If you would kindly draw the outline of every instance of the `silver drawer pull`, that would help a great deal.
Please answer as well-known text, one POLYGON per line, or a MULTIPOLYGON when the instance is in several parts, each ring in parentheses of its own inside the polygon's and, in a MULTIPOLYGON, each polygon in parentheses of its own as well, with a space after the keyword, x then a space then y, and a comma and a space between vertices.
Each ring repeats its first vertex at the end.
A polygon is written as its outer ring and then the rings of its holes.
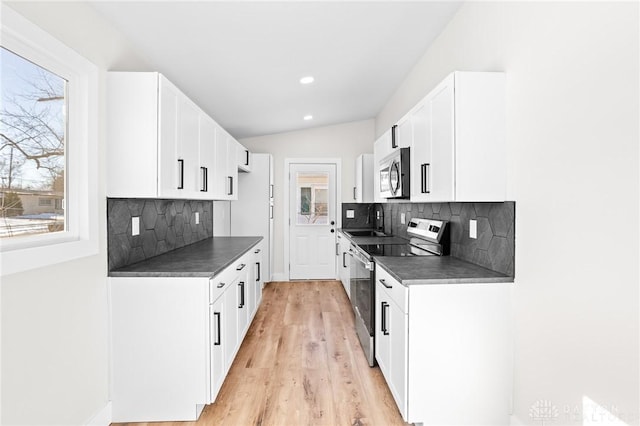
POLYGON ((242 264, 235 269, 238 271, 239 271, 243 269, 245 269, 243 268, 247 265, 246 264, 242 264))
POLYGON ((223 288, 225 285, 225 283, 223 282, 220 283, 216 285, 218 286, 215 287, 219 288, 223 288))

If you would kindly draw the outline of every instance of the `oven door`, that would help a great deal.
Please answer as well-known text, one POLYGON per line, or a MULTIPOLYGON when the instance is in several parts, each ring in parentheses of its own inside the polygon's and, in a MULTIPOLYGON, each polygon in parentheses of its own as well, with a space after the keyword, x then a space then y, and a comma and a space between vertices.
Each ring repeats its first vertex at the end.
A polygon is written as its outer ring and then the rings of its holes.
POLYGON ((374 313, 375 299, 375 264, 366 257, 354 246, 351 247, 351 260, 350 291, 351 301, 355 315, 355 324, 356 332, 364 353, 371 367, 375 365, 374 343, 375 311, 374 313))

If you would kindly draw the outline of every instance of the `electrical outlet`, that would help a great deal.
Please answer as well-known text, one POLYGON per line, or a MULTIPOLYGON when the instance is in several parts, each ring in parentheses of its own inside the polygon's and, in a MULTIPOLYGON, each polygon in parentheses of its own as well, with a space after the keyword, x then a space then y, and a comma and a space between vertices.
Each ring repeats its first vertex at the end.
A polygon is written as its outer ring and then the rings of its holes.
POLYGON ((199 216, 199 212, 195 212, 195 224, 199 224, 200 220, 199 216))
POLYGON ((473 239, 477 239, 477 221, 475 220, 470 220, 469 227, 469 237, 473 239))
POLYGON ((132 232, 132 236, 136 236, 140 234, 140 228, 139 217, 132 217, 132 227, 131 225, 132 232))
POLYGON ((401 224, 405 224, 406 220, 405 213, 401 213, 400 218, 400 220, 401 224))
POLYGON ((355 211, 353 210, 346 210, 346 218, 354 218, 355 216, 355 211))

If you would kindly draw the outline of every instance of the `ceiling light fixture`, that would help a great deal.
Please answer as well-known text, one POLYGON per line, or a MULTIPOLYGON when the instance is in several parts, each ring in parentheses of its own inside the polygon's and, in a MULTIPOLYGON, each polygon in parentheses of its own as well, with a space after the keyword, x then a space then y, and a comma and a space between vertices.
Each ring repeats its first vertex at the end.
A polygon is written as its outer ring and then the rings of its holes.
POLYGON ((306 121, 312 120, 311 119, 314 117, 311 115, 307 115, 302 118, 306 121))
POLYGON ((304 85, 312 83, 314 81, 314 77, 312 76, 306 76, 300 79, 300 83, 304 85))

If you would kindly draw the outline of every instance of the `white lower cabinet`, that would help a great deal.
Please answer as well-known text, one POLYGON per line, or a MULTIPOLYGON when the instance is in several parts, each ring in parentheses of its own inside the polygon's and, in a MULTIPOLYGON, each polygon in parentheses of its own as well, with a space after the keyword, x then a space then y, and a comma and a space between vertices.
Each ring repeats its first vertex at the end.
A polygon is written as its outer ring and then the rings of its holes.
POLYGON ((350 257, 349 253, 350 249, 350 241, 340 232, 338 232, 337 239, 337 247, 338 263, 337 267, 338 271, 338 277, 342 283, 346 293, 350 299, 350 257))
POLYGON ((255 253, 262 241, 213 278, 153 277, 110 277, 112 334, 113 422, 196 421, 205 405, 214 402, 257 309, 263 287, 255 285, 254 266, 262 260, 255 253))
POLYGON ((509 425, 509 411, 511 395, 512 367, 509 312, 511 283, 432 284, 403 286, 381 267, 376 264, 376 359, 404 420, 410 423, 422 423, 426 425, 509 425))

